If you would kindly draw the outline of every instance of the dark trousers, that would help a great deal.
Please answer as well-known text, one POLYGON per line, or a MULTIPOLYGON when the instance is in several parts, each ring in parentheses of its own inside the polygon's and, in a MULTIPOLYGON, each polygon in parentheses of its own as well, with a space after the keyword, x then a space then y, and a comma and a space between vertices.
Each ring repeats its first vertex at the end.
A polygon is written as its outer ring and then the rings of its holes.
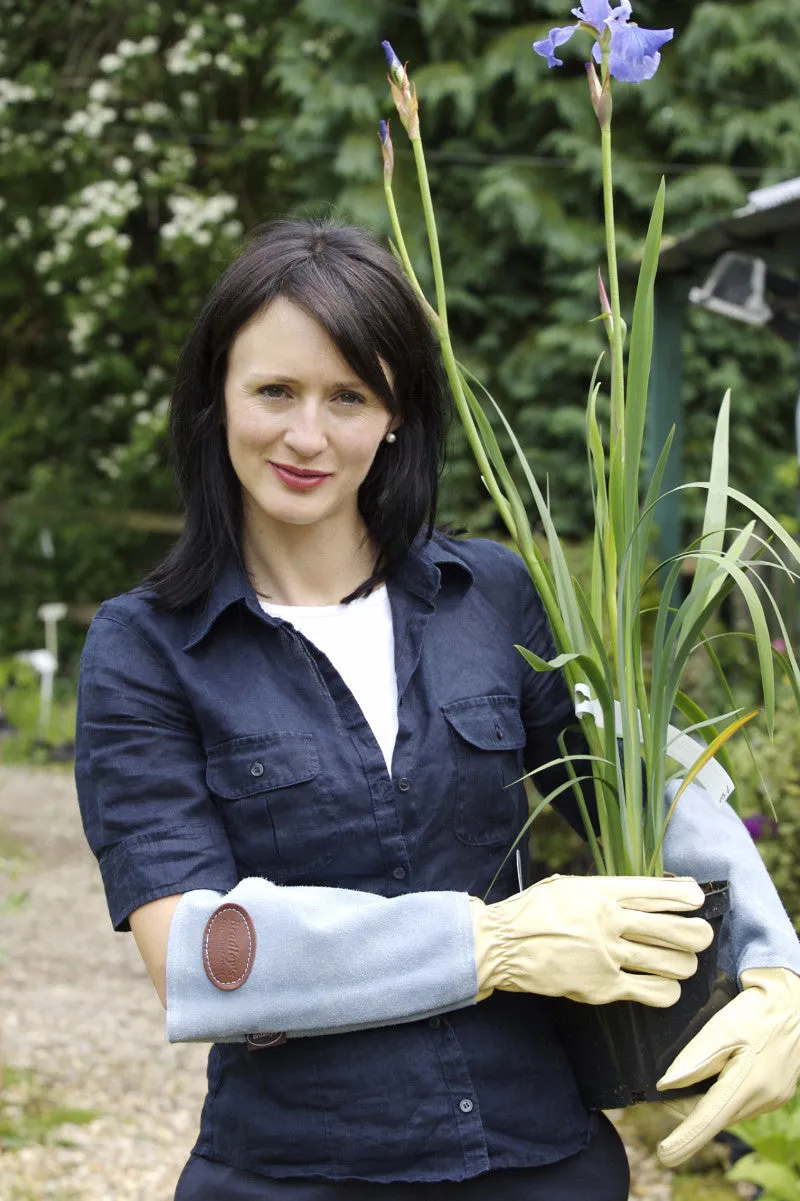
POLYGON ((610 1121, 601 1114, 597 1133, 585 1149, 571 1157, 543 1167, 505 1170, 487 1173, 462 1182, 408 1183, 377 1184, 366 1182, 345 1183, 292 1179, 271 1179, 228 1167, 218 1162, 192 1155, 181 1176, 174 1201, 627 1201, 630 1177, 623 1144, 610 1121))

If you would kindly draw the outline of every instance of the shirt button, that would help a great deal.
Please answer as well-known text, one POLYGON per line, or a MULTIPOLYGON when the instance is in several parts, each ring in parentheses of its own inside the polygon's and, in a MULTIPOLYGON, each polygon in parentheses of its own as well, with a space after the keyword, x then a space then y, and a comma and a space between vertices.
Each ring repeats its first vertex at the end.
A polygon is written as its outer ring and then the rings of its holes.
POLYGON ((462 1112, 466 1114, 471 1112, 474 1107, 473 1102, 467 1098, 463 1098, 459 1103, 459 1107, 462 1112))
POLYGON ((406 872, 405 868, 399 865, 394 868, 392 873, 395 879, 399 880, 403 880, 406 876, 406 872))
POLYGON ((250 766, 249 770, 251 775, 254 777, 259 777, 263 775, 264 771, 264 766, 262 762, 258 761, 254 761, 250 766))
POLYGON ((438 1017, 432 1017, 428 1022, 430 1029, 439 1029, 441 1025, 441 1019, 438 1017))
POLYGON ((398 783, 398 787, 399 791, 403 792, 407 792, 410 788, 410 781, 404 777, 399 779, 398 783))

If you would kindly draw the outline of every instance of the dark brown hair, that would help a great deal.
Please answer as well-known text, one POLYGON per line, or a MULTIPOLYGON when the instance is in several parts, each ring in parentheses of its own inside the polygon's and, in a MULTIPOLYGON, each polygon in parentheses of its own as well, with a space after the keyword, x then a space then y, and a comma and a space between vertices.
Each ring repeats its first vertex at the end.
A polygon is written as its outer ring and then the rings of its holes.
POLYGON ((286 298, 322 325, 352 370, 401 419, 394 445, 381 444, 358 496, 359 508, 378 553, 374 575, 353 596, 368 592, 376 580, 391 573, 421 531, 432 534, 450 408, 436 340, 423 308, 394 258, 366 230, 319 220, 289 219, 272 223, 259 231, 213 287, 183 348, 179 361, 170 414, 171 446, 178 487, 186 512, 185 526, 173 549, 145 582, 164 608, 176 609, 192 603, 208 592, 232 554, 241 559, 242 490, 230 462, 222 420, 228 350, 242 328, 277 297, 286 298), (389 364, 395 388, 390 389, 378 358, 389 364))

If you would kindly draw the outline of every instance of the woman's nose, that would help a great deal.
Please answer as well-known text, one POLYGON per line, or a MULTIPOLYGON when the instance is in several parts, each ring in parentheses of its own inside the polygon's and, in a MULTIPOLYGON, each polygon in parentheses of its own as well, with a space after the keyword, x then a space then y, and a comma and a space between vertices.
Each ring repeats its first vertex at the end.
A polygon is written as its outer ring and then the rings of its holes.
POLYGON ((320 452, 325 447, 327 440, 325 429, 325 416, 322 407, 314 403, 299 405, 292 409, 291 414, 284 437, 287 446, 297 453, 306 457, 310 457, 320 452))

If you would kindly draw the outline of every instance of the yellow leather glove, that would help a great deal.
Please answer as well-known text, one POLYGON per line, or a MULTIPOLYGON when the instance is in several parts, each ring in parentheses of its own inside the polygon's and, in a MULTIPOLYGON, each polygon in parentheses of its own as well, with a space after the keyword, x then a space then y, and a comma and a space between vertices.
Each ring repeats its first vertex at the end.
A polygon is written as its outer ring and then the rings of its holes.
POLYGON ((680 916, 699 907, 705 898, 697 882, 688 878, 576 877, 554 875, 501 902, 488 905, 471 897, 480 1001, 494 989, 565 997, 592 1004, 631 999, 662 1008, 674 1004, 680 994, 679 980, 692 976, 697 967, 696 952, 708 946, 712 939, 712 927, 702 919, 680 916))
POLYGON ((678 1056, 658 1083, 659 1090, 690 1085, 719 1073, 719 1078, 701 1098, 678 1098, 671 1102, 666 1094, 663 1101, 672 1112, 686 1119, 659 1145, 658 1154, 665 1166, 674 1167, 690 1157, 722 1130, 739 1121, 779 1108, 794 1095, 800 1075, 800 977, 786 968, 748 968, 740 974, 741 992, 713 1016, 678 1056))

